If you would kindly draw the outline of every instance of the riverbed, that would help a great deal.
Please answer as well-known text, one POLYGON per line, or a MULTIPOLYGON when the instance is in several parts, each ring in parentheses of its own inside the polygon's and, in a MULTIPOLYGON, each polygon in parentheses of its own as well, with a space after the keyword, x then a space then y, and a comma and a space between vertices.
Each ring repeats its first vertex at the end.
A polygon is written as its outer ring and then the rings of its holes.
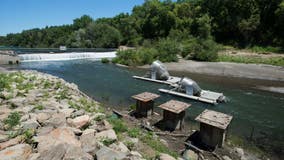
MULTIPOLYGON (((269 151, 277 152, 283 158, 284 142, 284 123, 283 119, 284 113, 284 94, 269 92, 256 88, 259 86, 272 86, 283 87, 284 84, 280 82, 226 77, 178 72, 171 72, 172 75, 180 76, 183 75, 192 78, 199 84, 202 89, 225 93, 223 94, 230 100, 226 103, 215 105, 211 105, 159 93, 158 88, 166 88, 169 86, 133 79, 132 75, 144 75, 147 70, 141 69, 119 67, 112 64, 103 64, 99 61, 91 60, 71 60, 69 61, 53 61, 25 62, 17 66, 10 67, 17 69, 31 69, 51 74, 62 78, 70 82, 77 84, 81 90, 98 101, 109 105, 113 107, 118 107, 126 110, 130 105, 136 102, 130 98, 132 95, 147 91, 160 94, 162 96, 156 101, 156 105, 160 104, 168 100, 173 99, 179 100, 193 104, 187 111, 186 116, 186 125, 198 125, 193 119, 205 109, 210 109, 223 112, 234 116, 232 123, 230 127, 229 134, 240 136, 245 138, 249 138, 253 132, 253 139, 259 146, 264 147, 269 151)), ((155 109, 158 113, 160 111, 155 109)))

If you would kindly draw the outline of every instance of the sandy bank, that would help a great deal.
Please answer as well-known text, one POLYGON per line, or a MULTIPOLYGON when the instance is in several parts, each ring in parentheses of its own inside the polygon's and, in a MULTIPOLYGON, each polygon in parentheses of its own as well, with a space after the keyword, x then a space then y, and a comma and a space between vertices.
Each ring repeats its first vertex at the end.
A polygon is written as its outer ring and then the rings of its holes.
MULTIPOLYGON (((164 63, 166 67, 167 67, 169 71, 175 71, 192 73, 196 73, 212 75, 224 76, 237 77, 268 80, 283 81, 284 81, 284 67, 260 64, 243 64, 239 63, 221 62, 200 62, 188 60, 182 60, 182 59, 178 61, 180 62, 164 63)), ((151 67, 148 65, 144 65, 146 66, 141 66, 141 68, 147 68, 151 67)))

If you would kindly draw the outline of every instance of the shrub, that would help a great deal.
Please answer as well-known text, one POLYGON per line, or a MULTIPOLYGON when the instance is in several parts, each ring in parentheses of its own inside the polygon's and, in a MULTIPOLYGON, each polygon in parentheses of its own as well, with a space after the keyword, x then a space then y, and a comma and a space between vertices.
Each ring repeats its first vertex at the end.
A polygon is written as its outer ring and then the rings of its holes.
POLYGON ((112 118, 112 117, 107 120, 113 125, 114 132, 115 131, 117 133, 122 132, 126 132, 127 131, 127 127, 124 122, 120 119, 112 118))
POLYGON ((8 128, 11 129, 17 125, 20 124, 20 119, 21 117, 19 113, 17 112, 11 112, 5 120, 4 118, 4 124, 8 125, 8 128))
POLYGON ((107 58, 102 58, 101 61, 103 63, 109 63, 111 61, 107 58))
POLYGON ((185 48, 183 55, 184 56, 189 54, 189 59, 192 59, 200 61, 216 61, 218 57, 218 53, 217 53, 219 49, 218 45, 212 40, 210 39, 205 40, 203 39, 195 39, 188 41, 184 44, 185 48))

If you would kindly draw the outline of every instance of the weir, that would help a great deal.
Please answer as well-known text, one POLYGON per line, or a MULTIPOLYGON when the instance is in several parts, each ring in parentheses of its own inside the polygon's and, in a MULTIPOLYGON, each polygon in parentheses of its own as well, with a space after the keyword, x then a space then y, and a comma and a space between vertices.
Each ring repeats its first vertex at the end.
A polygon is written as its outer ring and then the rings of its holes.
POLYGON ((114 51, 112 52, 86 52, 68 53, 46 53, 28 54, 19 54, 19 56, 21 60, 21 62, 40 61, 59 61, 66 60, 85 59, 94 59, 111 58, 109 59, 116 57, 116 52, 114 51))

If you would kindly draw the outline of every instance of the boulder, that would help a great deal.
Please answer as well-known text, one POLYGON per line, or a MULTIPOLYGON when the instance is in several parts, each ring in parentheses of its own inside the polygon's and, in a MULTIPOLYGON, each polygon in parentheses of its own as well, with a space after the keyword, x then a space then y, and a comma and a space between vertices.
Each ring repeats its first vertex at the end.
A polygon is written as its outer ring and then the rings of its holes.
POLYGON ((125 158, 126 158, 127 154, 128 153, 120 152, 116 151, 108 147, 104 146, 100 149, 100 150, 96 152, 96 159, 99 160, 121 160, 125 158))
POLYGON ((4 142, 9 140, 9 136, 5 134, 0 133, 0 143, 4 142))
POLYGON ((14 138, 4 142, 0 143, 0 150, 5 149, 6 148, 20 143, 22 139, 18 136, 19 137, 14 138))
POLYGON ((40 158, 40 154, 38 153, 33 153, 32 155, 31 153, 28 159, 29 160, 38 160, 40 158))
POLYGON ((39 152, 40 154, 39 158, 37 159, 40 160, 59 160, 63 159, 63 158, 65 154, 67 149, 67 145, 62 143, 55 145, 51 147, 51 146, 47 148, 48 149, 43 152, 39 152))
POLYGON ((71 116, 72 117, 74 118, 75 117, 81 116, 85 114, 85 111, 82 109, 79 110, 74 112, 73 112, 71 116))
POLYGON ((198 160, 198 153, 197 155, 194 151, 190 150, 186 150, 183 154, 183 158, 186 160, 198 160))
POLYGON ((112 129, 108 129, 110 130, 101 131, 103 132, 96 133, 95 137, 97 140, 101 140, 106 139, 115 141, 116 139, 117 141, 117 136, 114 130, 112 129))
POLYGON ((81 147, 81 143, 77 140, 74 133, 70 128, 62 127, 63 128, 59 128, 55 129, 48 134, 35 137, 35 141, 38 142, 38 151, 39 153, 44 152, 57 145, 60 144, 74 145, 75 146, 81 147))
POLYGON ((55 113, 57 114, 53 114, 52 117, 45 122, 44 121, 44 125, 50 126, 57 127, 65 126, 66 124, 66 119, 65 114, 61 113, 55 113))
POLYGON ((95 131, 90 129, 87 129, 87 131, 85 130, 82 135, 81 134, 80 140, 82 147, 83 151, 88 153, 94 156, 97 150, 97 140, 96 140, 94 135, 95 131))
POLYGON ((223 160, 233 160, 231 158, 226 155, 222 156, 223 160))
POLYGON ((49 115, 51 114, 45 113, 38 113, 36 116, 37 121, 41 124, 48 120, 51 116, 49 115))
POLYGON ((120 142, 117 144, 114 143, 109 146, 111 148, 117 151, 124 152, 130 152, 130 150, 126 147, 128 146, 126 146, 121 142, 120 142))
POLYGON ((93 160, 93 156, 85 152, 79 147, 74 146, 70 145, 72 146, 69 146, 67 150, 63 159, 64 160, 93 160))
POLYGON ((112 126, 108 121, 104 120, 103 121, 97 122, 96 126, 96 130, 100 132, 106 130, 112 129, 113 127, 112 126))
POLYGON ((243 157, 244 155, 244 150, 241 148, 236 147, 235 149, 234 147, 234 152, 236 153, 238 157, 243 157))
POLYGON ((32 147, 30 145, 26 144, 20 144, 13 146, 5 149, 1 151, 0 150, 0 154, 1 160, 27 160, 32 151, 32 147))
POLYGON ((75 118, 68 122, 71 126, 79 129, 80 127, 80 129, 86 127, 88 124, 89 126, 90 121, 90 117, 87 115, 82 115, 84 116, 80 116, 75 118))
POLYGON ((161 140, 159 141, 167 147, 169 147, 169 145, 167 141, 163 139, 159 139, 161 140))
POLYGON ((54 130, 54 127, 52 126, 45 126, 47 127, 42 127, 37 130, 37 135, 45 135, 49 133, 54 130))
POLYGON ((10 105, 11 103, 12 108, 21 108, 25 105, 23 104, 26 103, 26 99, 23 97, 16 97, 14 98, 9 100, 10 105))
POLYGON ((36 120, 30 119, 26 121, 21 124, 23 129, 25 130, 30 129, 36 130, 39 126, 40 128, 40 125, 36 120))
POLYGON ((67 108, 65 109, 61 109, 60 111, 61 113, 62 111, 63 115, 64 113, 67 118, 71 117, 71 115, 75 110, 71 108, 67 108))
POLYGON ((175 158, 167 154, 163 153, 161 153, 159 157, 159 160, 177 160, 175 158))

